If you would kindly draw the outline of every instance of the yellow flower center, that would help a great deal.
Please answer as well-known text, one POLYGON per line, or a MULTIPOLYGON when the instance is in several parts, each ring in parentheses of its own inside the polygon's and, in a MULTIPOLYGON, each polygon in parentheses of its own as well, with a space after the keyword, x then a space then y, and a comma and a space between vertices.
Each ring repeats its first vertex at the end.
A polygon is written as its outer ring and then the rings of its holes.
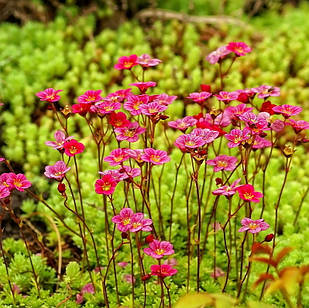
POLYGON ((217 163, 218 167, 227 167, 227 165, 228 165, 226 161, 218 161, 217 163))
POLYGON ((255 230, 258 226, 258 225, 254 223, 250 223, 249 226, 249 227, 251 230, 255 230))
POLYGON ((150 159, 155 162, 160 162, 161 158, 160 160, 160 156, 156 155, 151 155, 150 159))
POLYGON ((130 218, 126 218, 122 220, 122 224, 125 225, 131 224, 130 223, 130 218))
POLYGON ((254 198, 254 195, 253 195, 249 193, 244 193, 244 195, 245 199, 250 200, 254 198))
POLYGON ((163 249, 156 249, 155 252, 157 255, 161 255, 164 254, 165 250, 163 249))

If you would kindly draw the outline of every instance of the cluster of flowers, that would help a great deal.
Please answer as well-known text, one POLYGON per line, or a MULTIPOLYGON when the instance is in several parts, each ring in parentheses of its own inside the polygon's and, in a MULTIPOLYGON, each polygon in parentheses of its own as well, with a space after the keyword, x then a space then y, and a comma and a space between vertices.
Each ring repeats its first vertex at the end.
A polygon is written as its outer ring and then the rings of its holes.
POLYGON ((18 174, 12 173, 14 172, 11 172, 7 173, 2 173, 0 176, 0 199, 2 199, 6 198, 10 196, 12 191, 15 189, 22 192, 30 187, 31 187, 31 182, 27 180, 26 176, 25 175, 20 173, 18 174))

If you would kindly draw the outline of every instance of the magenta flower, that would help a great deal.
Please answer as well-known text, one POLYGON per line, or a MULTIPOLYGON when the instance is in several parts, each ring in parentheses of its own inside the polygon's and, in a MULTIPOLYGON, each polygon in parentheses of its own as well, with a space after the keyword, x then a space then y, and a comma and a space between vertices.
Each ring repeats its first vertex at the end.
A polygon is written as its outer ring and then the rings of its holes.
POLYGON ((246 185, 241 185, 236 188, 240 198, 246 201, 251 202, 255 202, 257 203, 261 201, 259 199, 263 197, 263 194, 255 191, 253 186, 250 184, 244 184, 246 185))
POLYGON ((176 140, 174 144, 177 147, 181 150, 183 151, 197 148, 202 147, 204 144, 205 146, 205 141, 203 137, 201 136, 197 136, 193 134, 186 134, 179 136, 176 140))
POLYGON ((2 199, 8 197, 10 194, 10 190, 5 186, 0 185, 0 199, 2 199))
POLYGON ((120 102, 120 103, 124 101, 128 96, 132 95, 131 88, 127 89, 122 89, 111 93, 107 95, 106 99, 115 102, 120 102))
POLYGON ((126 140, 126 141, 130 142, 134 142, 138 141, 139 135, 144 133, 147 130, 144 128, 139 126, 138 122, 132 122, 126 127, 120 128, 116 128, 115 131, 116 135, 117 133, 116 139, 120 141, 126 140))
POLYGON ((138 115, 142 112, 140 108, 140 105, 145 104, 147 104, 149 100, 149 96, 145 94, 141 95, 130 95, 127 99, 123 106, 125 110, 129 111, 132 115, 138 115))
POLYGON ((82 116, 84 116, 90 111, 91 105, 92 104, 81 103, 77 103, 79 104, 73 104, 72 107, 72 113, 77 113, 82 116))
POLYGON ((13 175, 15 174, 11 172, 9 173, 2 173, 0 176, 0 186, 4 186, 5 187, 9 190, 10 190, 10 191, 14 189, 14 185, 13 187, 8 181, 12 176, 13 175))
POLYGON ((112 219, 112 222, 116 224, 117 224, 117 229, 122 232, 127 232, 132 227, 131 222, 131 220, 134 214, 133 210, 129 208, 124 208, 120 211, 119 215, 115 215, 112 219))
POLYGON ((271 96, 273 97, 280 96, 280 88, 276 87, 269 86, 265 85, 260 86, 255 88, 250 89, 255 93, 257 93, 257 97, 262 99, 267 98, 271 96))
POLYGON ((164 93, 159 95, 154 95, 150 96, 150 101, 153 102, 157 103, 164 106, 170 105, 177 97, 178 96, 170 96, 164 93))
POLYGON ((90 294, 94 294, 95 292, 95 291, 94 287, 92 283, 87 283, 89 284, 84 285, 81 291, 81 294, 89 293, 90 294))
POLYGON ((139 56, 137 60, 137 63, 141 65, 141 66, 145 68, 149 67, 156 66, 162 62, 161 60, 154 58, 147 54, 142 54, 144 55, 139 56))
POLYGON ((153 223, 151 219, 145 219, 143 213, 135 213, 131 218, 131 226, 129 230, 131 232, 135 233, 139 231, 143 231, 148 232, 152 231, 152 227, 150 227, 152 224, 153 223))
POLYGON ((265 221, 264 223, 264 219, 253 220, 249 218, 243 218, 241 221, 242 227, 237 231, 239 232, 243 232, 248 231, 253 234, 259 233, 261 231, 267 230, 270 226, 265 221))
POLYGON ((79 96, 77 100, 79 104, 80 103, 89 103, 89 104, 97 102, 102 100, 103 99, 100 95, 102 91, 103 90, 87 90, 83 95, 79 96))
POLYGON ((150 269, 151 271, 151 275, 153 276, 157 276, 162 278, 163 279, 166 277, 175 275, 178 271, 179 270, 175 269, 170 265, 166 264, 161 264, 163 265, 151 265, 150 269))
POLYGON ((85 147, 83 144, 74 139, 71 140, 67 141, 66 141, 63 146, 66 155, 67 155, 71 157, 81 153, 84 151, 85 147))
POLYGON ((122 112, 112 112, 109 116, 108 120, 109 124, 113 126, 115 128, 125 127, 130 124, 130 122, 127 118, 126 114, 122 112))
POLYGON ((123 56, 119 58, 117 64, 114 65, 114 68, 118 70, 123 70, 127 69, 129 70, 133 67, 139 64, 137 62, 138 58, 137 55, 133 54, 134 55, 127 56, 123 56))
POLYGON ((302 130, 306 130, 309 129, 309 122, 302 120, 297 121, 292 119, 289 119, 287 123, 289 125, 293 128, 296 133, 298 133, 302 131, 302 130))
POLYGON ((219 135, 219 131, 217 131, 205 128, 206 129, 199 128, 195 128, 191 133, 192 136, 197 136, 202 138, 204 142, 204 144, 208 144, 214 141, 219 135))
POLYGON ((123 281, 124 281, 130 284, 135 284, 136 280, 135 277, 130 274, 124 274, 123 277, 123 281))
POLYGON ((192 94, 191 92, 187 98, 193 100, 195 102, 200 103, 205 101, 210 97, 212 96, 212 93, 206 92, 193 92, 192 94))
POLYGON ((28 181, 24 174, 20 174, 10 173, 10 177, 8 178, 7 182, 9 186, 14 188, 22 192, 26 189, 30 187, 32 185, 30 181, 28 181))
POLYGON ((266 112, 262 112, 257 115, 256 115, 250 111, 248 111, 239 116, 239 119, 245 122, 247 127, 249 128, 252 134, 259 134, 265 130, 269 130, 268 123, 270 115, 266 112))
POLYGON ((5 158, 4 157, 0 157, 0 162, 5 161, 5 158))
POLYGON ((295 115, 299 114, 302 110, 302 108, 298 106, 288 105, 284 104, 286 105, 276 106, 271 109, 278 114, 282 114, 285 118, 288 118, 295 115))
POLYGON ((121 168, 117 170, 118 172, 118 180, 132 179, 136 177, 141 175, 141 169, 139 168, 132 168, 129 166, 122 166, 121 168))
POLYGON ((259 149, 269 147, 272 145, 271 141, 268 140, 261 137, 257 135, 256 134, 252 147, 254 149, 259 149))
POLYGON ((114 150, 110 153, 111 154, 104 158, 104 161, 109 162, 110 165, 113 166, 119 165, 130 158, 127 152, 127 149, 125 148, 119 148, 114 150))
POLYGON ((73 136, 67 137, 66 136, 64 132, 60 130, 57 130, 54 135, 54 137, 56 141, 46 141, 45 143, 46 145, 58 150, 64 149, 63 148, 64 143, 74 138, 73 136))
POLYGON ((128 266, 129 263, 127 262, 118 262, 117 265, 122 268, 126 268, 124 267, 128 266))
POLYGON ((146 148, 145 150, 144 148, 144 152, 141 156, 141 159, 146 162, 148 162, 155 165, 161 165, 170 161, 170 157, 168 156, 166 151, 156 150, 152 148, 146 148))
POLYGON ((144 253, 156 259, 160 259, 164 257, 166 255, 170 255, 174 254, 173 246, 170 242, 164 241, 161 242, 157 240, 153 240, 149 245, 149 247, 144 249, 144 253))
POLYGON ((117 181, 109 174, 105 174, 107 175, 103 175, 101 179, 98 179, 95 183, 95 191, 97 194, 101 194, 108 195, 113 194, 116 186, 117 185, 117 181))
POLYGON ((206 58, 206 59, 210 64, 214 64, 218 62, 224 58, 226 56, 232 52, 226 48, 228 47, 226 46, 221 46, 216 50, 210 53, 206 58))
POLYGON ((220 277, 225 276, 225 272, 221 269, 222 268, 216 267, 214 272, 213 270, 212 273, 210 275, 211 277, 216 279, 220 277))
POLYGON ((62 91, 64 90, 56 90, 52 88, 48 88, 43 91, 36 93, 36 96, 40 98, 41 101, 54 102, 55 102, 59 101, 61 97, 57 94, 62 91))
POLYGON ((187 128, 194 126, 197 122, 197 120, 191 116, 187 116, 181 119, 177 119, 176 121, 172 121, 168 122, 168 126, 172 127, 173 128, 178 129, 184 132, 187 128))
POLYGON ((233 196, 236 192, 238 187, 238 183, 242 180, 240 178, 236 180, 229 186, 227 185, 221 186, 221 187, 217 189, 212 192, 215 195, 223 195, 227 197, 233 196))
POLYGON ((236 92, 232 92, 220 91, 219 94, 215 94, 216 98, 221 101, 229 101, 236 100, 238 97, 240 95, 236 92))
POLYGON ((44 175, 49 178, 59 180, 57 181, 61 181, 64 177, 65 175, 71 168, 66 166, 65 162, 61 161, 57 161, 54 165, 50 166, 46 166, 45 169, 44 175))
POLYGON ((146 104, 141 104, 140 107, 141 113, 149 116, 153 116, 158 114, 159 113, 164 112, 167 108, 167 106, 166 105, 162 105, 157 102, 153 101, 155 102, 153 102, 146 104))
POLYGON ((121 174, 120 174, 118 170, 106 170, 102 172, 100 170, 98 173, 103 176, 108 175, 110 175, 116 183, 116 184, 121 181, 122 181, 123 177, 122 179, 123 175, 121 174))
POLYGON ((225 137, 229 140, 228 145, 228 147, 233 148, 238 146, 250 138, 250 128, 249 130, 246 126, 243 130, 237 129, 233 129, 229 134, 225 134, 225 137))
POLYGON ((110 100, 104 100, 103 102, 99 102, 97 103, 93 106, 96 112, 97 113, 101 115, 109 114, 121 108, 121 103, 112 101, 110 100))
POLYGON ((234 52, 237 56, 242 56, 246 55, 246 54, 251 52, 251 48, 246 44, 243 42, 230 42, 226 47, 226 49, 230 51, 230 52, 234 52))
POLYGON ((277 132, 277 133, 282 131, 285 127, 287 123, 284 122, 284 121, 277 119, 271 124, 270 128, 276 132, 277 132))
POLYGON ((216 159, 211 160, 207 160, 207 164, 210 165, 214 166, 214 172, 217 172, 223 170, 228 171, 232 171, 235 169, 237 161, 237 158, 232 156, 222 155, 220 155, 215 158, 216 159))
POLYGON ((247 107, 247 105, 245 104, 240 104, 236 106, 229 106, 225 109, 225 113, 230 119, 231 120, 238 120, 240 115, 241 115, 249 111, 251 111, 254 109, 251 107, 247 107))
POLYGON ((137 163, 142 164, 140 163, 144 163, 144 162, 141 157, 143 154, 144 153, 142 149, 128 149, 127 152, 130 157, 130 158, 134 159, 137 163))
POLYGON ((141 93, 145 93, 146 92, 148 88, 153 87, 157 86, 156 85, 156 82, 150 81, 148 82, 140 82, 132 83, 129 85, 135 86, 139 89, 141 93))

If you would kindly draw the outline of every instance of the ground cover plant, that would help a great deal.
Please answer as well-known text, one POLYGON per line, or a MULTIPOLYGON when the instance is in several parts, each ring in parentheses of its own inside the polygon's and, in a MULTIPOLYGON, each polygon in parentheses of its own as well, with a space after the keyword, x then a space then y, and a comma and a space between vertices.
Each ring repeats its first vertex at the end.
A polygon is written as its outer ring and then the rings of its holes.
MULTIPOLYGON (((262 283, 260 295, 280 291, 285 302, 291 307, 302 306, 302 293, 308 265, 281 266, 281 260, 293 250, 289 245, 276 253, 276 242, 279 230, 278 217, 282 194, 285 188, 296 146, 306 141, 302 132, 309 127, 308 121, 294 119, 302 110, 300 106, 272 104, 270 99, 280 95, 280 88, 264 85, 253 88, 228 92, 224 91, 224 81, 234 62, 252 51, 244 42, 232 42, 212 52, 206 58, 210 65, 218 65, 220 84, 215 90, 209 85, 202 84, 199 92, 188 93, 188 98, 197 106, 199 113, 163 124, 169 117, 164 113, 177 97, 165 93, 149 94, 150 89, 155 89, 156 83, 145 79, 149 69, 160 64, 161 60, 153 58, 146 54, 120 57, 114 68, 121 71, 128 71, 137 81, 130 86, 137 88, 137 92, 131 88, 119 90, 102 97, 101 90, 89 90, 78 97, 76 105, 60 107, 61 90, 49 88, 36 94, 52 111, 60 126, 53 136, 55 140, 44 143, 58 152, 59 160, 53 164, 45 167, 45 176, 58 182, 54 200, 62 203, 61 210, 65 218, 40 196, 29 189, 31 184, 22 173, 16 174, 8 159, 2 158, 9 171, 1 175, 1 200, 3 209, 19 227, 27 253, 23 262, 28 259, 33 287, 27 286, 33 294, 31 298, 18 296, 23 292, 11 277, 12 265, 7 262, 2 248, 7 289, 13 303, 38 301, 47 296, 53 287, 44 286, 37 260, 32 256, 23 229, 23 219, 16 216, 10 200, 15 190, 28 193, 50 211, 60 222, 58 227, 53 223, 55 230, 62 227, 63 233, 71 236, 80 248, 82 272, 75 261, 67 265, 65 278, 61 280, 61 235, 57 232, 59 250, 57 275, 59 305, 80 304, 103 306, 171 306, 180 295, 194 290, 198 292, 213 290, 234 295, 235 299, 210 293, 197 295, 201 304, 216 305, 218 301, 233 303, 247 301, 247 294, 258 297, 249 287, 249 277, 255 278, 255 287, 262 283), (267 170, 276 152, 284 167, 278 193, 268 197, 266 188, 268 184, 267 170), (79 115, 87 124, 91 136, 85 138, 85 145, 70 135, 70 121, 79 115), (90 182, 82 179, 83 165, 82 160, 87 151, 96 151, 97 161, 84 167, 96 170, 92 176, 99 177, 92 188, 90 182), (283 131, 291 128, 295 133, 292 144, 283 147, 278 143, 283 131), (256 267, 256 262, 266 263, 267 267, 256 267), (259 233, 266 230, 273 231, 262 237, 259 233), (210 276, 215 280, 211 287, 208 281, 210 276), (175 166, 168 167, 172 156, 175 166), (120 289, 124 282, 131 286, 120 289), (105 163, 118 168, 108 169, 105 163), (68 295, 60 300, 64 291, 68 295), (258 257, 264 253, 269 257, 258 257), (102 234, 99 240, 95 235, 102 234)), ((36 235, 41 251, 40 260, 46 253, 45 246, 36 235)), ((179 307, 188 307, 185 297, 175 305, 179 307)), ((50 269, 49 279, 55 278, 50 269)), ((293 222, 298 220, 298 211, 293 222)), ((282 302, 281 297, 274 298, 282 302)))
MULTIPOLYGON (((135 40, 128 42, 124 35, 133 25, 126 24, 118 34, 124 36, 119 41, 119 53, 113 56, 100 52, 97 45, 115 37, 115 32, 107 31, 85 46, 85 51, 67 56, 70 48, 75 51, 91 31, 91 27, 75 34, 73 41, 69 30, 70 46, 43 49, 45 33, 40 24, 29 24, 21 34, 15 29, 17 38, 40 28, 36 43, 37 62, 29 62, 32 48, 28 41, 20 59, 11 43, 9 50, 3 50, 10 65, 4 65, 6 86, 3 90, 3 132, 4 151, 2 196, 4 201, 4 237, 10 222, 20 228, 20 240, 15 242, 10 238, 3 240, 2 287, 1 305, 39 306, 96 307, 105 305, 131 307, 174 305, 181 307, 232 304, 254 307, 263 292, 263 302, 279 306, 306 306, 308 302, 308 287, 305 282, 308 251, 306 241, 306 197, 308 189, 305 135, 306 122, 296 122, 307 116, 306 105, 302 104, 305 110, 291 117, 287 112, 299 112, 299 108, 286 107, 305 100, 304 77, 288 57, 279 58, 266 52, 255 54, 266 47, 264 41, 251 51, 247 45, 226 42, 218 51, 211 52, 222 44, 216 36, 206 51, 210 54, 207 62, 199 49, 192 50, 192 36, 198 41, 201 29, 191 25, 184 27, 177 22, 169 25, 163 38, 165 44, 156 50, 157 60, 145 55, 153 46, 139 46, 131 53, 124 49, 136 42, 144 43, 143 34, 137 25, 133 26, 135 40), (46 68, 46 63, 33 70, 47 53, 52 58, 61 49, 61 55, 46 68), (175 47, 172 43, 184 34, 191 39, 187 45, 175 47), (28 194, 33 198, 23 202, 21 215, 15 201, 28 194), (183 48, 193 53, 183 61, 183 54, 176 56, 170 51, 182 52, 183 48), (289 71, 296 75, 290 85, 284 81, 289 71), (73 69, 63 80, 60 75, 72 65, 73 69), (181 296, 197 290, 201 293, 187 296, 176 303, 181 296), (242 137, 238 146, 231 147, 237 137, 242 137), (254 72, 245 72, 248 65, 254 67, 254 72), (145 86, 144 90, 138 82, 148 82, 145 86), (184 71, 176 70, 183 62, 184 71), (16 70, 22 65, 23 69, 16 76, 16 70), (258 70, 259 63, 264 63, 263 70, 258 70), (279 64, 281 75, 275 74, 279 64), (102 64, 107 74, 99 70, 102 64), (78 84, 81 73, 83 84, 78 84), (19 126, 12 125, 18 118, 19 126), (132 149, 143 149, 141 154, 132 149), (21 103, 27 97, 26 105, 21 103)), ((61 17, 52 27, 65 27, 61 17)), ((163 23, 157 23, 157 36, 163 28, 163 23)), ((255 37, 249 32, 250 41, 255 37)), ((50 31, 50 39, 56 32, 50 31)))

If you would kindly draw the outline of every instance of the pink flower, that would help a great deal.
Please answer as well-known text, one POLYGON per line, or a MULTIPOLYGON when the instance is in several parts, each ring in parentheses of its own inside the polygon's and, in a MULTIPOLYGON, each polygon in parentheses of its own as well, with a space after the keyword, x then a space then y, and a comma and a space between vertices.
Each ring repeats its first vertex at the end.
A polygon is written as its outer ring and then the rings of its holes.
POLYGON ((90 294, 94 294, 95 292, 95 291, 94 287, 92 283, 87 283, 89 284, 84 285, 81 291, 81 294, 90 293, 90 294))
POLYGON ((143 150, 141 149, 128 149, 127 152, 131 159, 132 157, 136 162, 141 163, 143 163, 144 162, 141 157, 143 154, 143 150))
POLYGON ((99 102, 97 103, 92 107, 95 111, 97 113, 101 115, 109 114, 112 112, 121 108, 121 103, 108 100, 104 100, 103 102, 99 102))
POLYGON ((108 120, 110 125, 111 125, 115 128, 125 127, 126 126, 130 124, 130 122, 127 118, 126 114, 122 112, 112 112, 109 117, 108 120))
POLYGON ((124 208, 120 211, 119 215, 115 215, 112 219, 112 222, 116 224, 117 224, 117 229, 122 232, 127 232, 132 227, 131 222, 131 220, 134 214, 133 210, 129 208, 124 208))
POLYGON ((58 150, 64 149, 63 148, 64 143, 72 139, 73 137, 74 136, 66 137, 66 136, 64 132, 60 130, 57 130, 54 135, 54 137, 56 141, 46 141, 45 143, 46 145, 58 150))
POLYGON ((110 165, 113 166, 119 165, 123 162, 129 159, 130 158, 128 154, 127 153, 127 149, 125 148, 120 148, 113 150, 110 154, 110 155, 105 157, 104 160, 104 161, 109 162, 110 165))
POLYGON ((132 95, 131 90, 131 88, 127 89, 122 89, 111 93, 107 95, 106 99, 111 100, 109 101, 120 102, 120 103, 123 102, 127 97, 128 99, 128 96, 132 95))
POLYGON ((181 119, 177 119, 176 121, 172 121, 168 122, 168 126, 172 127, 173 128, 178 129, 182 131, 184 131, 188 128, 194 126, 197 122, 198 121, 191 116, 187 116, 181 119))
POLYGON ((277 114, 281 114, 286 118, 288 118, 295 115, 299 114, 302 110, 302 108, 298 106, 288 105, 284 104, 286 105, 276 106, 271 109, 277 113, 277 114))
POLYGON ((236 106, 228 106, 225 110, 226 115, 231 119, 229 120, 238 120, 240 115, 241 115, 249 111, 251 111, 254 109, 251 107, 247 107, 246 104, 240 104, 236 106))
POLYGON ((154 58, 147 54, 142 54, 144 55, 139 56, 137 62, 139 64, 143 67, 146 67, 144 68, 155 66, 161 63, 162 61, 158 59, 154 58))
POLYGON ((212 142, 219 136, 219 132, 215 130, 207 129, 195 128, 191 133, 192 136, 195 136, 202 137, 204 144, 208 144, 212 142))
POLYGON ((146 92, 148 88, 153 87, 157 86, 156 85, 156 82, 150 81, 148 82, 140 82, 132 83, 129 85, 135 86, 139 89, 141 93, 145 93, 146 92))
POLYGON ((266 112, 262 112, 257 115, 256 115, 250 111, 248 111, 239 116, 239 119, 245 122, 247 127, 249 128, 252 134, 259 134, 265 130, 269 130, 268 123, 270 115, 266 112))
POLYGON ((5 161, 5 158, 4 157, 0 157, 0 162, 5 161))
POLYGON ((211 160, 207 160, 207 164, 210 165, 214 166, 214 172, 217 172, 223 170, 228 171, 232 171, 235 169, 237 161, 237 158, 232 156, 222 155, 220 155, 215 158, 216 159, 211 160))
POLYGON ((130 274, 124 274, 123 277, 123 281, 124 281, 130 284, 135 284, 136 280, 135 277, 130 274))
POLYGON ((83 95, 79 96, 77 100, 79 104, 80 103, 89 103, 89 104, 97 102, 102 100, 103 99, 100 95, 102 91, 103 90, 87 90, 83 95))
POLYGON ((71 140, 67 141, 66 141, 63 146, 66 155, 71 156, 71 157, 81 153, 84 151, 85 147, 83 144, 74 139, 71 140))
POLYGON ((174 258, 170 258, 166 260, 162 263, 165 264, 173 266, 177 266, 178 264, 177 260, 174 258))
POLYGON ((175 275, 178 271, 179 270, 175 269, 170 265, 166 264, 161 264, 163 265, 151 265, 150 270, 151 270, 151 274, 152 276, 156 276, 160 277, 164 279, 166 277, 175 275))
POLYGON ((137 55, 133 54, 134 55, 127 56, 123 56, 119 58, 117 64, 114 65, 114 68, 118 70, 123 70, 127 69, 129 70, 133 67, 139 64, 138 63, 137 61, 138 59, 137 55))
POLYGON ((0 185, 0 199, 2 199, 8 197, 10 195, 10 191, 7 187, 0 185))
POLYGON ((144 128, 139 126, 138 122, 132 122, 134 123, 130 123, 127 127, 119 128, 115 129, 116 135, 117 133, 116 139, 120 141, 125 140, 129 142, 136 142, 138 139, 140 134, 142 134, 147 130, 144 128))
POLYGON ((143 213, 135 213, 131 218, 130 224, 131 224, 129 231, 135 233, 139 231, 143 231, 148 232, 152 231, 152 227, 150 227, 152 224, 153 223, 151 219, 145 219, 143 213))
POLYGON ((264 219, 253 220, 249 218, 243 218, 241 221, 242 227, 237 231, 239 232, 243 232, 248 231, 253 234, 259 233, 261 231, 267 230, 270 226, 265 221, 264 223, 264 219))
POLYGON ((224 276, 225 276, 225 272, 221 269, 222 268, 216 267, 214 273, 212 270, 212 273, 210 275, 211 277, 216 279, 217 278, 224 276))
POLYGON ((236 100, 238 98, 239 94, 236 92, 232 92, 220 91, 219 94, 215 94, 214 97, 215 95, 217 99, 223 101, 229 101, 236 100))
POLYGON ((123 179, 121 174, 120 174, 118 170, 106 170, 102 172, 100 170, 98 173, 103 176, 108 175, 110 175, 116 183, 116 184, 121 181, 123 180, 121 179, 123 179))
POLYGON ((166 255, 170 255, 174 254, 173 246, 170 242, 164 241, 161 242, 157 240, 153 240, 149 245, 149 247, 144 249, 144 253, 156 259, 160 259, 164 257, 166 255))
POLYGON ((297 121, 292 119, 289 119, 287 123, 289 125, 293 128, 296 133, 298 133, 302 131, 302 130, 306 130, 309 129, 309 122, 302 120, 297 121))
POLYGON ((265 85, 260 86, 255 88, 250 89, 254 92, 257 93, 257 97, 262 99, 267 98, 271 96, 273 97, 280 96, 280 88, 276 87, 269 86, 265 85))
POLYGON ((141 172, 141 169, 139 168, 132 168, 129 166, 122 166, 121 168, 117 170, 118 172, 118 178, 119 180, 132 179, 138 176, 140 176, 141 172))
POLYGON ((28 181, 24 174, 20 174, 10 173, 10 176, 7 181, 8 185, 22 192, 26 189, 30 187, 32 185, 30 181, 28 181))
POLYGON ((153 102, 146 104, 141 104, 140 107, 141 113, 149 116, 153 116, 158 114, 159 113, 164 112, 167 108, 167 106, 163 105, 160 104, 154 101, 155 102, 153 102))
POLYGON ((97 180, 95 184, 95 191, 97 194, 101 194, 108 195, 113 194, 114 191, 117 184, 117 181, 109 174, 105 174, 107 175, 103 175, 102 178, 97 180))
POLYGON ((270 128, 271 126, 271 129, 278 133, 279 132, 280 132, 284 129, 286 124, 285 123, 284 121, 277 119, 271 124, 270 128))
POLYGON ((130 263, 126 262, 118 262, 117 265, 122 268, 124 268, 130 263))
POLYGON ((229 140, 228 145, 228 147, 233 148, 238 146, 250 138, 250 131, 249 129, 245 127, 243 130, 237 129, 232 129, 230 133, 225 135, 225 137, 229 140))
POLYGON ((227 197, 233 196, 236 192, 238 187, 238 183, 239 183, 241 179, 240 178, 236 180, 229 186, 227 185, 221 186, 221 187, 217 189, 212 192, 215 195, 223 195, 227 197))
POLYGON ((234 52, 237 56, 242 56, 246 55, 246 54, 251 52, 251 48, 246 44, 242 42, 230 42, 226 47, 230 52, 234 52))
POLYGON ((141 108, 140 110, 140 105, 145 104, 147 104, 149 100, 149 96, 145 94, 143 95, 130 95, 127 99, 123 106, 125 110, 129 111, 132 115, 138 115, 142 113, 141 108))
POLYGON ((164 93, 159 95, 154 95, 150 96, 150 101, 153 102, 157 103, 161 105, 166 106, 172 103, 178 97, 176 96, 170 96, 164 93))
POLYGON ((143 161, 151 163, 155 165, 160 165, 166 163, 170 161, 170 157, 168 156, 166 151, 156 150, 152 148, 147 148, 143 150, 145 151, 144 152, 141 156, 141 158, 143 161))
POLYGON ((13 175, 15 174, 11 172, 9 173, 2 173, 0 176, 0 187, 2 186, 6 187, 10 191, 14 189, 14 185, 13 187, 8 181, 12 176, 13 175))
POLYGON ((84 298, 82 294, 78 293, 77 295, 76 293, 76 301, 74 301, 78 304, 82 304, 84 300, 84 298))
POLYGON ((260 200, 258 199, 263 197, 263 194, 259 192, 254 191, 254 187, 250 184, 246 184, 244 185, 238 186, 236 189, 238 192, 240 198, 246 201, 250 202, 254 202, 258 203, 260 200))
POLYGON ((197 136, 193 134, 186 134, 179 136, 176 140, 174 144, 177 147, 181 150, 184 151, 189 149, 193 149, 201 147, 205 145, 205 141, 203 137, 201 136, 197 136))
POLYGON ((263 138, 257 135, 256 134, 252 147, 254 149, 259 149, 269 147, 273 144, 268 140, 263 138))
POLYGON ((195 102, 200 103, 205 101, 210 97, 212 96, 212 93, 206 92, 193 92, 192 94, 191 92, 187 98, 193 100, 195 102))
POLYGON ((226 56, 232 52, 226 48, 228 47, 224 46, 221 46, 216 50, 210 53, 206 58, 206 59, 210 64, 214 64, 218 62, 224 58, 226 56))
POLYGON ((61 97, 57 94, 62 91, 64 90, 56 90, 52 88, 48 88, 43 91, 36 93, 36 96, 39 97, 41 101, 54 102, 59 101, 61 97))
POLYGON ((44 175, 49 178, 55 179, 59 181, 60 181, 64 178, 65 174, 72 168, 66 166, 65 162, 61 161, 57 161, 54 165, 50 166, 46 166, 45 169, 44 175))

